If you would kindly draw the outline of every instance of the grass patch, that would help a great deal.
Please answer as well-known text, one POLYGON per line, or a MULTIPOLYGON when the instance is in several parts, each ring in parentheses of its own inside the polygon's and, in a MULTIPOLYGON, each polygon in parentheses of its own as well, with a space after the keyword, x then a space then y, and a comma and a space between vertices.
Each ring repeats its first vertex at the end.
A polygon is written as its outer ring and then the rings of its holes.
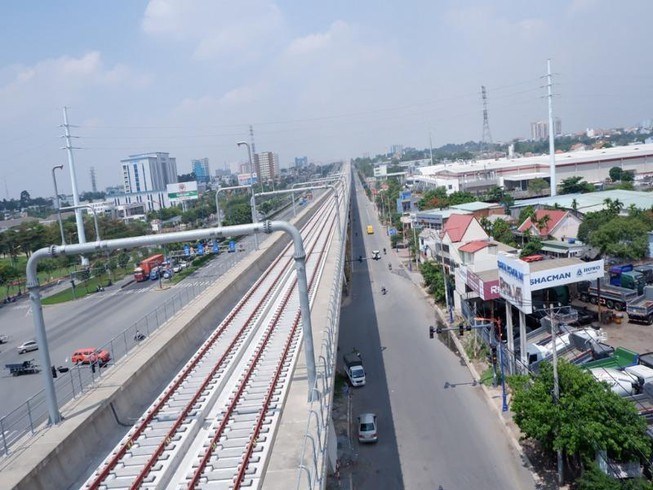
POLYGON ((86 281, 76 284, 75 288, 70 287, 51 296, 46 297, 42 299, 42 304, 47 305, 58 304, 80 298, 97 292, 97 286, 100 285, 104 287, 107 285, 107 280, 98 277, 94 277, 86 281))
MULTIPOLYGON (((480 378, 480 383, 485 385, 488 386, 492 386, 493 384, 494 371, 492 366, 489 366, 482 374, 480 378)), ((500 375, 501 374, 497 373, 497 382, 500 382, 500 375)))

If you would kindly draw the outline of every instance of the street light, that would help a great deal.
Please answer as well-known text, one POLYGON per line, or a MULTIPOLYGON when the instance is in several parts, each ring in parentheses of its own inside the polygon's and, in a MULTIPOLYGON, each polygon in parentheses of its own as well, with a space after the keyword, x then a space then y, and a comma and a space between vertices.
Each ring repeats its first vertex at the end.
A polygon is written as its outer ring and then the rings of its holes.
POLYGON ((52 167, 52 174, 54 186, 55 194, 55 205, 57 209, 58 220, 61 234, 62 245, 65 245, 65 239, 64 230, 62 222, 61 211, 60 207, 59 196, 55 172, 56 169, 62 170, 65 166, 62 164, 52 167))
MULTIPOLYGON (((251 151, 250 145, 246 141, 242 141, 237 143, 238 148, 243 145, 247 147, 250 170, 251 197, 251 201, 252 223, 258 223, 258 218, 256 209, 256 205, 254 193, 253 172, 253 167, 251 151)), ((257 233, 254 233, 255 250, 258 250, 258 240, 257 233)))
POLYGON ((449 293, 447 276, 444 259, 443 242, 442 238, 436 230, 436 234, 439 238, 441 263, 443 275, 445 290, 445 300, 448 312, 449 312, 449 322, 453 324, 453 314, 451 304, 450 305, 449 293))

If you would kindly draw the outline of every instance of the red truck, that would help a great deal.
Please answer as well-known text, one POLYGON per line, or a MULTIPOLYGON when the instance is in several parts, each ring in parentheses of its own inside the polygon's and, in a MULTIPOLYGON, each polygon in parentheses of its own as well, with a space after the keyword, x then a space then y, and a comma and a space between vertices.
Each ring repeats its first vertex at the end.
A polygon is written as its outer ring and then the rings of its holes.
POLYGON ((149 279, 151 271, 155 268, 160 266, 164 261, 164 254, 155 254, 141 261, 138 267, 134 271, 134 277, 137 282, 145 281, 149 279))

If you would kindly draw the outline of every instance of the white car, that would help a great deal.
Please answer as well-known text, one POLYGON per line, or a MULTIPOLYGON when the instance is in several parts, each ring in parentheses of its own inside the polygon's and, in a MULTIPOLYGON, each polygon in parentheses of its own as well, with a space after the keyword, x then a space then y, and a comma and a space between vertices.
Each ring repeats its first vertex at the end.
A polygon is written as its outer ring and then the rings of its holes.
POLYGON ((360 443, 369 442, 377 442, 378 438, 377 433, 377 418, 375 414, 371 413, 363 413, 358 416, 358 439, 360 443))
POLYGON ((176 273, 180 272, 182 269, 182 268, 181 264, 178 263, 174 265, 172 269, 173 272, 176 273))
POLYGON ((25 342, 17 347, 18 353, 21 354, 28 352, 37 350, 38 349, 38 345, 36 341, 37 340, 30 340, 25 342))

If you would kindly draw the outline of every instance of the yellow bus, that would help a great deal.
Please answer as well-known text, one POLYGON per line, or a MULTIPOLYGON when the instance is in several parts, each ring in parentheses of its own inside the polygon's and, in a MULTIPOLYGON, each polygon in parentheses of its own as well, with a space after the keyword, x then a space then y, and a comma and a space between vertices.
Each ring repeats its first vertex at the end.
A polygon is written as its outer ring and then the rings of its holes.
POLYGON ((368 225, 367 228, 367 234, 373 234, 374 232, 373 227, 372 225, 368 225))

